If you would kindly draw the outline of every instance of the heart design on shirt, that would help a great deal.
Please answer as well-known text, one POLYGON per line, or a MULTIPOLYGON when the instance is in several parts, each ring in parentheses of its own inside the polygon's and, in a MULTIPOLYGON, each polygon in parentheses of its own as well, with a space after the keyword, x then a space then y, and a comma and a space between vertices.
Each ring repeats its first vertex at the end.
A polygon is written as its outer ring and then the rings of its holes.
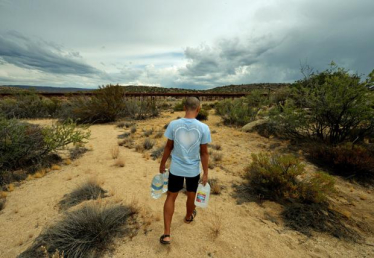
POLYGON ((180 127, 176 129, 175 134, 175 139, 178 144, 188 153, 189 153, 191 149, 195 147, 199 142, 200 137, 200 133, 196 128, 192 128, 188 129, 184 127, 180 127))

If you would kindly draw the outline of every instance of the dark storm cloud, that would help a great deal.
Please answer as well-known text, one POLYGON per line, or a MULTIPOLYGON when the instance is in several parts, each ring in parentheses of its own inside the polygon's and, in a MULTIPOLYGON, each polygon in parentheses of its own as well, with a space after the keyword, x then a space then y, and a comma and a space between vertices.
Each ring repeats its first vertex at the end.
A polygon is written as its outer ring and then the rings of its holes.
POLYGON ((49 73, 56 74, 90 75, 100 73, 97 69, 84 63, 81 58, 79 52, 63 52, 62 47, 53 43, 45 42, 40 40, 38 41, 31 39, 15 31, 0 34, 0 56, 4 62, 15 65, 19 67, 38 70, 49 73))
POLYGON ((269 82, 291 82, 301 77, 300 68, 301 64, 307 64, 320 71, 326 69, 329 63, 334 60, 337 64, 358 73, 367 75, 374 67, 374 31, 373 27, 374 21, 374 1, 347 1, 343 3, 339 1, 324 2, 320 1, 307 2, 297 2, 282 14, 282 5, 274 5, 258 11, 256 16, 257 20, 255 24, 257 31, 240 37, 222 39, 209 46, 191 47, 186 48, 185 55, 189 63, 179 71, 184 83, 195 85, 202 84, 206 86, 234 83, 269 82))

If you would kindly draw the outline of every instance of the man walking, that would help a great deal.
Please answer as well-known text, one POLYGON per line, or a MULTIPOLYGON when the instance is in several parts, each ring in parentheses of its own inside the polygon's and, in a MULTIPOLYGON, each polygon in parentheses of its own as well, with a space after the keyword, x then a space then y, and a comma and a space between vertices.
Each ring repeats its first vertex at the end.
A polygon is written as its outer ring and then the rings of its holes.
POLYGON ((185 223, 191 223, 196 215, 194 202, 200 176, 200 162, 201 160, 203 171, 202 182, 204 186, 208 179, 208 163, 209 157, 207 144, 211 142, 210 130, 207 125, 197 120, 196 117, 200 110, 200 101, 195 97, 187 97, 185 104, 185 117, 172 121, 168 126, 164 135, 168 138, 164 151, 160 166, 160 173, 164 173, 165 169, 165 163, 171 154, 171 161, 169 177, 167 197, 164 206, 164 233, 160 239, 160 243, 165 244, 170 244, 170 230, 172 218, 174 211, 175 201, 178 195, 179 191, 183 188, 184 180, 186 181, 187 194, 185 223))

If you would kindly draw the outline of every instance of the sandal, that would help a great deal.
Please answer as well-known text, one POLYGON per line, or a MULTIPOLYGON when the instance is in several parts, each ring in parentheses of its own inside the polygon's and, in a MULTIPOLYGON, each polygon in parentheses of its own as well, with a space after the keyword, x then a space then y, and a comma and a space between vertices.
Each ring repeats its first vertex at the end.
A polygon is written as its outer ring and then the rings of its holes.
POLYGON ((169 235, 162 235, 160 238, 160 243, 165 245, 170 244, 170 241, 165 241, 164 238, 169 237, 171 236, 169 235))
POLYGON ((190 219, 185 219, 187 218, 184 219, 185 223, 189 223, 188 224, 192 222, 196 216, 197 215, 197 211, 195 210, 194 210, 192 215, 191 215, 190 219))

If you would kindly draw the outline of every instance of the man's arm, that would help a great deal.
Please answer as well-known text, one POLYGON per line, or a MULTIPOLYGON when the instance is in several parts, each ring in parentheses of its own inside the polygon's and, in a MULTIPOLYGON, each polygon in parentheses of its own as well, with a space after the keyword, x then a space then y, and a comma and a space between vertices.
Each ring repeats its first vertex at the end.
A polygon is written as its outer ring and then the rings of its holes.
POLYGON ((206 183, 207 183, 208 179, 208 169, 209 157, 208 148, 207 144, 201 144, 200 147, 200 153, 201 161, 203 169, 203 176, 202 180, 204 187, 206 183))
POLYGON ((174 145, 174 141, 169 139, 168 140, 164 149, 164 151, 162 159, 160 165, 160 173, 164 173, 165 169, 165 164, 169 157, 174 145))

